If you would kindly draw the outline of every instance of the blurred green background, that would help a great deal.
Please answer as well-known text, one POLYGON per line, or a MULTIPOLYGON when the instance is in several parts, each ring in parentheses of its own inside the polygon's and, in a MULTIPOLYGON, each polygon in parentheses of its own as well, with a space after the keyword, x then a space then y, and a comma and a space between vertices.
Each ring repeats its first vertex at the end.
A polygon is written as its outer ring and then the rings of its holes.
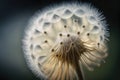
MULTIPOLYGON (((60 3, 64 1, 69 2, 74 1, 72 2, 76 1, 80 2, 80 0, 0 0, 0 80, 39 80, 36 76, 32 74, 32 73, 27 66, 25 61, 22 49, 22 39, 24 34, 24 30, 28 23, 29 19, 33 16, 36 11, 40 10, 49 5, 56 4, 60 3)), ((85 74, 86 80, 120 80, 120 76, 119 78, 120 72, 119 67, 120 67, 119 63, 120 51, 119 49, 120 47, 119 43, 120 39, 120 28, 118 16, 119 12, 119 5, 117 0, 81 0, 82 2, 86 2, 91 3, 102 11, 106 18, 109 25, 108 27, 110 28, 110 35, 109 39, 110 39, 108 43, 109 51, 108 50, 109 55, 107 59, 105 64, 102 64, 102 66, 98 68, 95 68, 95 71, 91 72, 87 71, 86 69, 84 70, 85 74)))

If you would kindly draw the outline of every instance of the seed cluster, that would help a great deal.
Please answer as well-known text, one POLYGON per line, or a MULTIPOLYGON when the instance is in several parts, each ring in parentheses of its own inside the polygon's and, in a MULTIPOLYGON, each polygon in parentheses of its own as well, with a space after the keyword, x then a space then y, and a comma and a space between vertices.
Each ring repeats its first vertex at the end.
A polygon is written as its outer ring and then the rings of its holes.
POLYGON ((27 29, 25 37, 23 41, 24 43, 24 49, 26 57, 29 63, 29 65, 33 72, 38 75, 41 76, 46 79, 57 80, 67 80, 71 79, 72 80, 76 80, 83 79, 80 73, 81 73, 80 67, 81 64, 87 68, 88 70, 93 71, 94 67, 95 66, 99 66, 102 61, 104 62, 104 58, 107 57, 107 47, 105 42, 106 42, 108 35, 108 34, 105 21, 103 20, 104 18, 97 10, 85 4, 84 5, 72 4, 68 4, 66 5, 62 5, 58 7, 51 9, 47 10, 41 14, 38 13, 37 17, 36 18, 32 20, 31 25, 29 25, 29 29, 27 29))

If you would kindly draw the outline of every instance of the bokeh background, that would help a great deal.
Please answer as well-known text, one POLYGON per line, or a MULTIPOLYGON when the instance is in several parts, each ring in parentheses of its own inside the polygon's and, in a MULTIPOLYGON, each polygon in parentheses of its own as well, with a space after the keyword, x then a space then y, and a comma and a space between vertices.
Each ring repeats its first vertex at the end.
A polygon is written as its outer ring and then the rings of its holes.
POLYGON ((58 4, 65 1, 66 2, 76 1, 81 2, 79 1, 91 3, 102 11, 105 16, 110 29, 110 35, 112 35, 108 38, 110 39, 108 43, 109 51, 108 50, 109 55, 107 59, 106 58, 106 63, 101 66, 100 68, 96 68, 95 71, 91 72, 87 71, 88 70, 84 69, 86 80, 120 80, 120 64, 119 66, 120 59, 119 61, 120 55, 120 32, 119 15, 119 4, 118 0, 0 0, 0 80, 39 80, 29 69, 25 61, 22 49, 22 44, 21 42, 24 34, 24 30, 28 23, 29 19, 33 16, 36 11, 41 10, 45 7, 54 4, 58 4))

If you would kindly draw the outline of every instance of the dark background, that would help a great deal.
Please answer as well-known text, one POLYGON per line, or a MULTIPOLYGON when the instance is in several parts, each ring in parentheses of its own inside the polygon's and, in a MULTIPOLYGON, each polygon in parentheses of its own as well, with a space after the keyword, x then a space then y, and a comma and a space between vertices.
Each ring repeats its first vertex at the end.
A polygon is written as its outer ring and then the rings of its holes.
MULTIPOLYGON (((36 76, 32 74, 32 73, 28 68, 25 62, 25 61, 21 46, 21 41, 24 34, 24 29, 27 25, 29 20, 34 14, 37 11, 42 9, 47 6, 54 4, 58 4, 65 1, 66 2, 76 1, 80 2, 80 0, 0 0, 0 80, 39 80, 36 76)), ((109 37, 110 41, 108 43, 109 51, 109 55, 107 59, 106 58, 106 62, 104 65, 103 63, 101 67, 95 69, 95 71, 91 72, 85 70, 84 69, 85 73, 86 80, 120 80, 120 73, 119 66, 120 68, 119 62, 120 52, 119 48, 120 48, 119 44, 120 38, 120 34, 119 29, 120 31, 119 19, 119 2, 116 0, 81 0, 82 2, 86 2, 91 3, 99 9, 99 10, 103 11, 103 13, 105 16, 110 29, 110 34, 111 36, 109 37)))

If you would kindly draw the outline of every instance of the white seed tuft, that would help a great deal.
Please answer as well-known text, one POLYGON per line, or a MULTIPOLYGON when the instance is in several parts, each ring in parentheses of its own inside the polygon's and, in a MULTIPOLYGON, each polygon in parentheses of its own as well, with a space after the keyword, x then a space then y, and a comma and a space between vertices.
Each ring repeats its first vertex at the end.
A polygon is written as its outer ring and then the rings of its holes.
POLYGON ((23 47, 26 59, 31 70, 37 75, 45 79, 58 80, 67 80, 72 79, 70 80, 76 79, 76 80, 80 79, 79 75, 79 69, 81 64, 87 68, 88 70, 92 71, 94 70, 94 66, 100 66, 100 65, 103 60, 104 63, 104 58, 107 57, 107 48, 106 43, 105 43, 107 39, 108 33, 106 26, 105 20, 102 14, 97 9, 92 7, 87 4, 78 4, 75 3, 71 4, 66 4, 51 8, 46 8, 46 10, 42 13, 38 12, 36 17, 31 20, 29 25, 25 32, 25 35, 23 41, 24 45, 23 47))

